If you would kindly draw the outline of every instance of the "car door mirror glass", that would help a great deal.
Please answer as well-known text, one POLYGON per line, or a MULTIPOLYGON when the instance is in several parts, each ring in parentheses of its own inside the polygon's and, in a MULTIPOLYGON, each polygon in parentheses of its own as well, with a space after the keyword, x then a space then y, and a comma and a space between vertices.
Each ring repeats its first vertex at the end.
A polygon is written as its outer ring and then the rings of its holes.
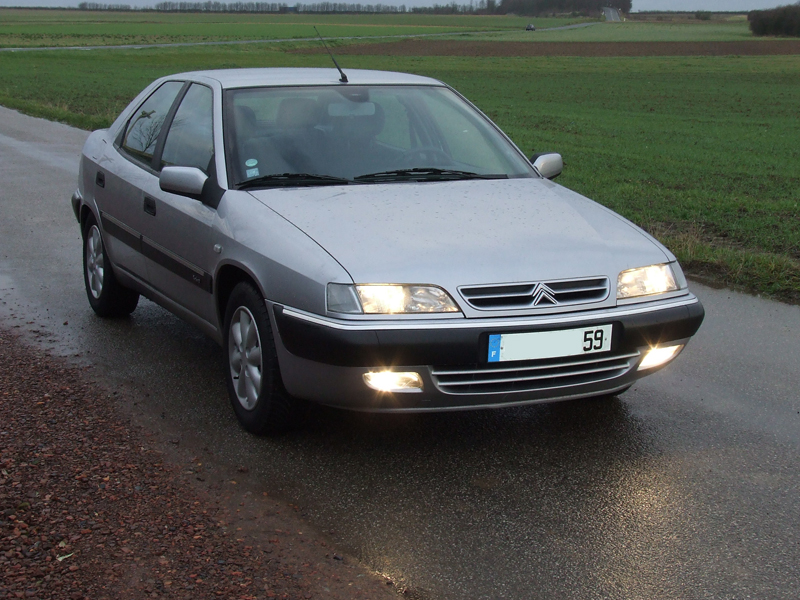
POLYGON ((159 176, 159 184, 161 189, 167 192, 190 197, 195 199, 199 199, 208 176, 198 168, 192 167, 183 167, 169 166, 163 168, 159 176))
POLYGON ((553 179, 563 172, 563 160, 561 155, 557 153, 544 153, 531 156, 531 162, 536 170, 546 179, 553 179))

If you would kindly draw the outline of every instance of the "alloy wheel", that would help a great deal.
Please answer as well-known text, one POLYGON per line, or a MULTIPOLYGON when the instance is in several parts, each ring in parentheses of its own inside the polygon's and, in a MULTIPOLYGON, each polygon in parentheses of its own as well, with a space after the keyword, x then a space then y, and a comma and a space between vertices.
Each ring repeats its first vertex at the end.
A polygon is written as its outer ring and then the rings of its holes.
POLYGON ((86 243, 86 274, 92 296, 98 300, 103 291, 104 273, 104 266, 105 262, 101 235, 97 225, 92 225, 88 233, 86 243))
POLYGON ((229 353, 229 365, 236 395, 241 405, 247 410, 252 410, 255 406, 260 395, 262 382, 263 364, 261 342, 257 325, 251 312, 245 306, 239 306, 233 314, 229 331, 228 349, 229 353))

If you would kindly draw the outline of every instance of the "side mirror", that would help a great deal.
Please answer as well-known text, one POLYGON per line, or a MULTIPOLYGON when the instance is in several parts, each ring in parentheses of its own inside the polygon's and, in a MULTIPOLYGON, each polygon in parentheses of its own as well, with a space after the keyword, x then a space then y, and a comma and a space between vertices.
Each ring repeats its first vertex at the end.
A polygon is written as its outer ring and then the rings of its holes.
POLYGON ((176 194, 190 197, 194 199, 199 199, 208 176, 199 169, 194 167, 167 166, 162 169, 159 178, 159 182, 160 188, 164 191, 176 194))
POLYGON ((544 153, 533 155, 530 160, 534 168, 545 178, 551 180, 558 176, 563 170, 563 160, 561 155, 557 153, 544 153))

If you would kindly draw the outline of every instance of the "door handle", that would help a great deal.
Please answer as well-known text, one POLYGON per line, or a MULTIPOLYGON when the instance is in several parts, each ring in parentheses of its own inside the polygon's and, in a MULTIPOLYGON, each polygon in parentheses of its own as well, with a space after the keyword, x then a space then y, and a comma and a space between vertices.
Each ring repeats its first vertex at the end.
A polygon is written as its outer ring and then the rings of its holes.
POLYGON ((157 215, 156 214, 156 201, 149 197, 144 197, 144 212, 153 216, 157 215))

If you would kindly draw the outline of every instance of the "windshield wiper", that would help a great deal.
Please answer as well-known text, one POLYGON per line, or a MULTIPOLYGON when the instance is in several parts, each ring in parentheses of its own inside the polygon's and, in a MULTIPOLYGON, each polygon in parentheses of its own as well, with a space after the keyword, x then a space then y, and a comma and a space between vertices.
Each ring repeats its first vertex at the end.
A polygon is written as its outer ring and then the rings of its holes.
POLYGON ((365 182, 422 181, 435 181, 481 179, 504 179, 509 177, 505 174, 483 174, 467 171, 447 169, 431 168, 413 168, 409 169, 403 169, 367 174, 355 177, 354 181, 365 182))
POLYGON ((280 187, 303 186, 340 185, 345 185, 353 183, 352 180, 344 178, 326 175, 303 173, 284 173, 282 174, 276 174, 266 175, 247 180, 238 184, 236 189, 244 189, 254 187, 280 187))

